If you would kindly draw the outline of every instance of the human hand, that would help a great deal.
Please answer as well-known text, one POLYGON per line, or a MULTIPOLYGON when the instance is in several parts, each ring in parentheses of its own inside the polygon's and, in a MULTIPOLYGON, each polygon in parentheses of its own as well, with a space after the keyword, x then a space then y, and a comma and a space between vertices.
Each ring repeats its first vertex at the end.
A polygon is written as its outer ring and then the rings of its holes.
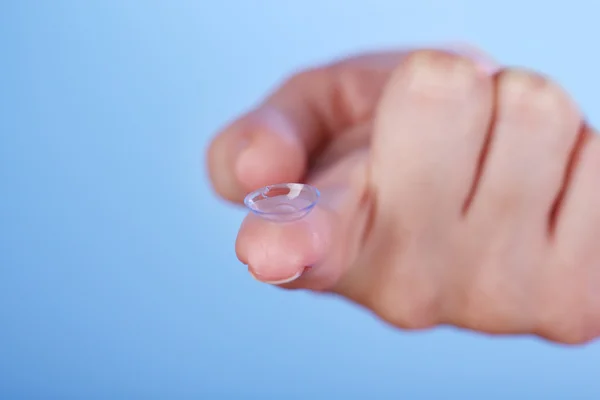
POLYGON ((445 324, 496 334, 535 334, 557 342, 582 343, 600 335, 600 215, 600 140, 584 122, 576 105, 556 83, 534 72, 511 68, 499 69, 483 57, 433 50, 422 50, 357 56, 296 74, 255 109, 225 128, 214 140, 207 154, 211 180, 218 195, 239 204, 247 193, 266 185, 287 182, 307 182, 323 192, 317 206, 303 219, 282 224, 270 222, 250 213, 243 222, 236 245, 238 257, 258 280, 291 289, 298 288, 337 293, 366 307, 391 324, 406 329, 420 329, 445 324))

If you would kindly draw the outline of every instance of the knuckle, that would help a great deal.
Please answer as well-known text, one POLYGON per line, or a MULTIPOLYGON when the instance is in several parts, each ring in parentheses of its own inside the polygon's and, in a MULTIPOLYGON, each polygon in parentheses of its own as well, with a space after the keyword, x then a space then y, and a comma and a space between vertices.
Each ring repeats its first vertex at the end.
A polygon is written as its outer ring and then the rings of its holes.
POLYGON ((445 52, 432 50, 419 50, 408 54, 393 73, 392 80, 398 82, 407 90, 425 97, 436 98, 461 97, 472 91, 473 87, 487 77, 470 58, 445 52))
POLYGON ((343 114, 344 119, 350 119, 355 123, 360 123, 369 118, 372 114, 383 89, 389 78, 389 71, 384 69, 370 68, 366 66, 345 64, 341 63, 314 67, 295 73, 285 81, 278 92, 296 92, 301 93, 305 92, 307 87, 332 87, 331 106, 327 108, 326 112, 343 114))
POLYGON ((387 283, 382 290, 374 292, 373 307, 381 318, 394 326, 406 329, 424 329, 432 327, 439 323, 439 292, 429 285, 423 283, 419 283, 414 280, 403 278, 404 282, 409 281, 411 285, 398 283, 387 283))
POLYGON ((325 83, 330 76, 330 70, 324 66, 317 66, 298 71, 288 77, 281 86, 281 90, 279 92, 290 90, 302 89, 310 85, 320 85, 325 83))
POLYGON ((548 274, 543 280, 543 284, 539 287, 538 296, 536 303, 537 327, 536 331, 543 337, 556 342, 568 344, 582 344, 592 339, 595 329, 593 320, 589 318, 592 312, 593 305, 590 301, 588 276, 585 272, 587 267, 582 264, 571 262, 562 262, 557 264, 549 263, 547 267, 548 274))
POLYGON ((552 341, 567 344, 577 344, 586 342, 589 338, 589 331, 585 325, 584 313, 578 307, 566 307, 559 301, 549 301, 539 309, 542 320, 537 330, 540 335, 552 341))
POLYGON ((356 67, 354 68, 339 68, 335 74, 336 82, 340 92, 336 99, 344 104, 338 104, 337 108, 341 111, 346 111, 347 114, 353 116, 353 120, 357 123, 363 122, 371 116, 383 89, 388 77, 387 71, 373 70, 356 67))
POLYGON ((510 69, 502 72, 498 78, 498 99, 500 106, 507 107, 513 110, 519 110, 523 116, 532 116, 536 118, 552 119, 565 117, 569 113, 576 113, 576 109, 565 91, 557 84, 543 76, 526 70, 510 69))
POLYGON ((243 193, 237 189, 237 183, 233 174, 231 167, 233 163, 233 156, 230 150, 232 148, 231 144, 235 142, 239 137, 238 123, 229 126, 213 138, 206 150, 205 158, 209 181, 214 191, 221 197, 230 202, 239 202, 243 197, 243 193))
POLYGON ((586 343, 591 341, 600 337, 600 304, 596 303, 589 307, 589 311, 586 315, 586 321, 585 328, 582 333, 582 343, 586 343))
POLYGON ((522 298, 523 286, 515 283, 504 271, 511 270, 511 264, 492 263, 494 264, 484 264, 481 270, 468 288, 464 288, 466 301, 461 311, 463 323, 472 329, 492 332, 513 331, 518 331, 528 326, 532 313, 528 307, 522 307, 522 298))
POLYGON ((574 345, 580 344, 584 344, 592 340, 595 336, 589 328, 582 322, 581 313, 577 313, 567 317, 555 319, 552 323, 548 323, 541 332, 541 336, 555 342, 574 345))

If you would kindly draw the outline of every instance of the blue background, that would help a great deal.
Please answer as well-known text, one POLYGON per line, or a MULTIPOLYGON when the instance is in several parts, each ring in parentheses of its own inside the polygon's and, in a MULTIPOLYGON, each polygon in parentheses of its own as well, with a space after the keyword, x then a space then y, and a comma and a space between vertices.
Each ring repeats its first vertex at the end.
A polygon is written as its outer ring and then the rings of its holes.
POLYGON ((559 80, 570 90, 592 119, 598 118, 598 7, 588 0, 561 2, 507 0, 503 1, 289 0, 151 1, 131 0, 71 1, 0 0, 0 398, 311 399, 440 399, 600 399, 600 344, 568 349, 529 338, 492 338, 446 329, 423 333, 407 333, 391 330, 363 311, 339 300, 277 290, 252 280, 234 256, 233 243, 243 212, 212 197, 202 159, 210 136, 227 121, 250 106, 294 69, 353 52, 404 45, 466 40, 486 48, 502 62, 538 68, 559 80))

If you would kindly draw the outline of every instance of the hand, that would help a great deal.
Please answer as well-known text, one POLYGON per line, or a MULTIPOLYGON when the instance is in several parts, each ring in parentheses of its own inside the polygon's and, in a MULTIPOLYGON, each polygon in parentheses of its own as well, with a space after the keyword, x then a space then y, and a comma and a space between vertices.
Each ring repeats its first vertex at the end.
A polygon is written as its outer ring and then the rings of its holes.
POLYGON ((579 110, 559 85, 533 72, 513 68, 497 69, 485 58, 431 49, 360 56, 302 72, 287 81, 258 107, 233 123, 216 137, 207 154, 213 186, 222 197, 239 203, 250 190, 280 182, 307 182, 323 191, 319 205, 304 220, 278 225, 249 214, 242 225, 236 245, 237 256, 257 279, 291 289, 303 288, 340 294, 366 307, 395 326, 408 329, 421 329, 446 324, 496 334, 534 334, 563 343, 585 343, 600 334, 600 140, 582 120, 579 110))

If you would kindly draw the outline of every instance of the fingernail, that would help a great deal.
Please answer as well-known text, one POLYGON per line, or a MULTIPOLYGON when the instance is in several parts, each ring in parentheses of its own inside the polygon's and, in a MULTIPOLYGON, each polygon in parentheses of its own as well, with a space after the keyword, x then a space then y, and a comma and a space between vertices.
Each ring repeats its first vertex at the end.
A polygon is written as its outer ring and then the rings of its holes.
POLYGON ((291 282, 297 279, 302 275, 303 271, 300 271, 288 278, 283 279, 274 281, 269 281, 261 279, 261 278, 254 273, 252 272, 251 268, 247 268, 252 277, 259 282, 274 285, 279 285, 291 282))
POLYGON ((317 203, 320 196, 319 190, 312 186, 305 184, 291 183, 280 184, 267 186, 250 193, 244 198, 244 203, 249 210, 256 215, 266 220, 277 222, 286 222, 298 220, 310 213, 317 203))

